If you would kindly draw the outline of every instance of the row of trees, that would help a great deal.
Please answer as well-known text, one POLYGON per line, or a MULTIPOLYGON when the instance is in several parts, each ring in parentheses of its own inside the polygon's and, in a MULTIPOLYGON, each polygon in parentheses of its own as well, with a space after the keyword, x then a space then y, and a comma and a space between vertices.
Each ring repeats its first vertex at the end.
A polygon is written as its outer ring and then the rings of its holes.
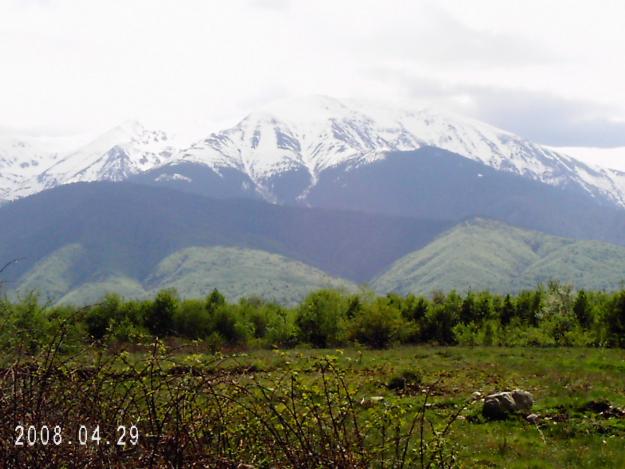
POLYGON ((43 307, 33 294, 15 302, 0 300, 0 338, 4 346, 36 349, 38 341, 53 333, 56 324, 65 321, 72 329, 69 334, 77 342, 137 342, 149 340, 154 336, 204 340, 213 348, 229 347, 290 347, 300 344, 323 348, 353 343, 378 348, 383 348, 402 343, 428 343, 473 345, 598 346, 625 347, 625 292, 574 291, 568 286, 552 282, 547 286, 513 295, 501 295, 488 292, 471 292, 461 295, 453 291, 446 294, 439 292, 426 296, 389 294, 381 297, 366 290, 356 294, 332 290, 321 290, 311 293, 298 306, 289 308, 257 298, 246 298, 234 303, 229 302, 216 289, 205 299, 180 299, 175 291, 164 290, 148 301, 125 300, 114 294, 107 295, 100 303, 84 308, 68 306, 43 307))

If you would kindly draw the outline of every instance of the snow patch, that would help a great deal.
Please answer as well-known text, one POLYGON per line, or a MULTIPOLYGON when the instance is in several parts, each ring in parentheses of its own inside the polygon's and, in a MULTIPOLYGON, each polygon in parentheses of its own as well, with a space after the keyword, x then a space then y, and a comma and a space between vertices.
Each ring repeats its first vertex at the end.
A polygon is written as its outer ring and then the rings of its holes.
POLYGON ((168 174, 169 173, 164 173, 155 178, 154 181, 157 182, 179 181, 184 182, 192 182, 192 179, 186 176, 182 175, 178 173, 168 174))

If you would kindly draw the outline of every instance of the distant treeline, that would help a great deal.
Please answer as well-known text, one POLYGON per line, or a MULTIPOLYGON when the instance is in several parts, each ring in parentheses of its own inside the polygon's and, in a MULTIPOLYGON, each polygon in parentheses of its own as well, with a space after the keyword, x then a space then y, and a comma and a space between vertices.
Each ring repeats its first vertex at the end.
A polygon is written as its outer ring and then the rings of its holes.
POLYGON ((36 352, 39 343, 57 332, 61 323, 74 343, 144 343, 155 337, 173 337, 203 341, 211 349, 309 346, 322 348, 356 344, 376 348, 384 348, 399 344, 433 343, 449 345, 564 346, 625 347, 625 290, 616 292, 574 290, 569 286, 555 282, 513 295, 503 295, 486 292, 470 292, 466 294, 436 292, 429 296, 401 295, 391 293, 382 297, 366 290, 356 294, 332 290, 321 290, 311 293, 296 307, 287 307, 258 298, 246 298, 234 303, 227 301, 217 289, 203 299, 180 299, 175 291, 163 290, 150 300, 125 300, 114 294, 107 295, 97 304, 82 308, 71 306, 45 306, 33 293, 18 301, 0 300, 0 337, 1 347, 36 352))

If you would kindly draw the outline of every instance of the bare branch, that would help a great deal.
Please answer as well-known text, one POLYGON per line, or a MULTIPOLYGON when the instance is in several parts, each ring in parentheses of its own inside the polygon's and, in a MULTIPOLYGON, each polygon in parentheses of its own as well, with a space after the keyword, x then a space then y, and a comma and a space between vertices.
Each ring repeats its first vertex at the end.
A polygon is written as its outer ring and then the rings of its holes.
POLYGON ((9 267, 13 264, 25 259, 26 258, 17 258, 8 262, 1 268, 0 269, 0 273, 2 273, 9 267))

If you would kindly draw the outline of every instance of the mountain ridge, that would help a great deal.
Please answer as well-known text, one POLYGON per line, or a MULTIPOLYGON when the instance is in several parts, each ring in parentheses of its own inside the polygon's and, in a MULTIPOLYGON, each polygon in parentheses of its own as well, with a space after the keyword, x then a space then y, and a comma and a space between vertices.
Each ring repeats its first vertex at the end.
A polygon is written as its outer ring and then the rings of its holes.
POLYGON ((287 207, 249 199, 215 199, 169 189, 128 183, 95 182, 68 184, 0 206, 0 259, 25 258, 4 274, 6 281, 15 281, 38 261, 64 245, 78 244, 89 252, 89 263, 102 270, 121 272, 135 278, 143 278, 164 257, 180 249, 192 246, 234 246, 263 250, 300 261, 333 275, 359 282, 367 280, 392 260, 425 244, 441 231, 453 225, 450 221, 417 219, 319 208, 287 207))
POLYGON ((262 198, 273 203, 307 203, 307 195, 315 186, 324 172, 342 165, 348 169, 369 164, 385 158, 391 152, 416 150, 425 146, 434 146, 482 163, 499 171, 512 173, 556 187, 577 187, 598 201, 625 207, 625 174, 614 170, 592 167, 572 158, 526 140, 511 133, 473 119, 425 109, 407 110, 353 100, 339 100, 325 96, 311 96, 276 102, 249 114, 231 128, 211 133, 189 146, 178 145, 166 132, 149 130, 136 122, 129 122, 106 133, 78 149, 48 161, 40 172, 0 179, 0 198, 13 199, 69 182, 108 180, 119 181, 150 172, 154 183, 181 177, 176 168, 181 164, 203 165, 205 174, 212 173, 210 179, 223 179, 223 173, 236 174, 228 193, 247 184, 241 195, 262 198))
POLYGON ((596 198, 604 198, 620 206, 625 206, 625 178, 617 171, 593 168, 577 160, 521 138, 511 133, 475 120, 425 109, 414 111, 370 106, 354 100, 348 101, 349 105, 333 98, 321 96, 285 101, 248 115, 234 127, 211 135, 179 153, 168 165, 174 165, 183 161, 204 164, 217 171, 223 168, 242 169, 255 183, 268 200, 280 202, 280 196, 271 193, 268 181, 289 171, 304 170, 309 174, 309 184, 301 190, 300 199, 315 185, 323 171, 341 165, 356 167, 383 159, 391 152, 416 150, 424 146, 434 146, 482 163, 495 169, 513 173, 554 186, 578 186, 596 198))
POLYGON ((176 288, 183 297, 203 296, 214 287, 234 298, 253 294, 290 303, 302 298, 312 288, 335 288, 356 289, 355 284, 369 283, 380 294, 391 292, 428 294, 435 290, 492 290, 508 294, 556 279, 579 288, 618 289, 625 278, 625 247, 606 243, 560 237, 512 226, 499 220, 474 218, 455 224, 349 212, 277 206, 245 199, 221 201, 195 195, 123 183, 80 183, 46 191, 0 208, 0 223, 8 228, 0 233, 0 260, 27 253, 27 257, 3 273, 3 286, 13 292, 39 291, 49 301, 87 303, 96 301, 106 292, 115 292, 130 298, 144 298, 163 288, 176 288), (73 224, 57 216, 61 200, 72 200, 73 224), (17 216, 26 222, 5 223, 17 216), (30 236, 21 235, 26 227, 30 236))

